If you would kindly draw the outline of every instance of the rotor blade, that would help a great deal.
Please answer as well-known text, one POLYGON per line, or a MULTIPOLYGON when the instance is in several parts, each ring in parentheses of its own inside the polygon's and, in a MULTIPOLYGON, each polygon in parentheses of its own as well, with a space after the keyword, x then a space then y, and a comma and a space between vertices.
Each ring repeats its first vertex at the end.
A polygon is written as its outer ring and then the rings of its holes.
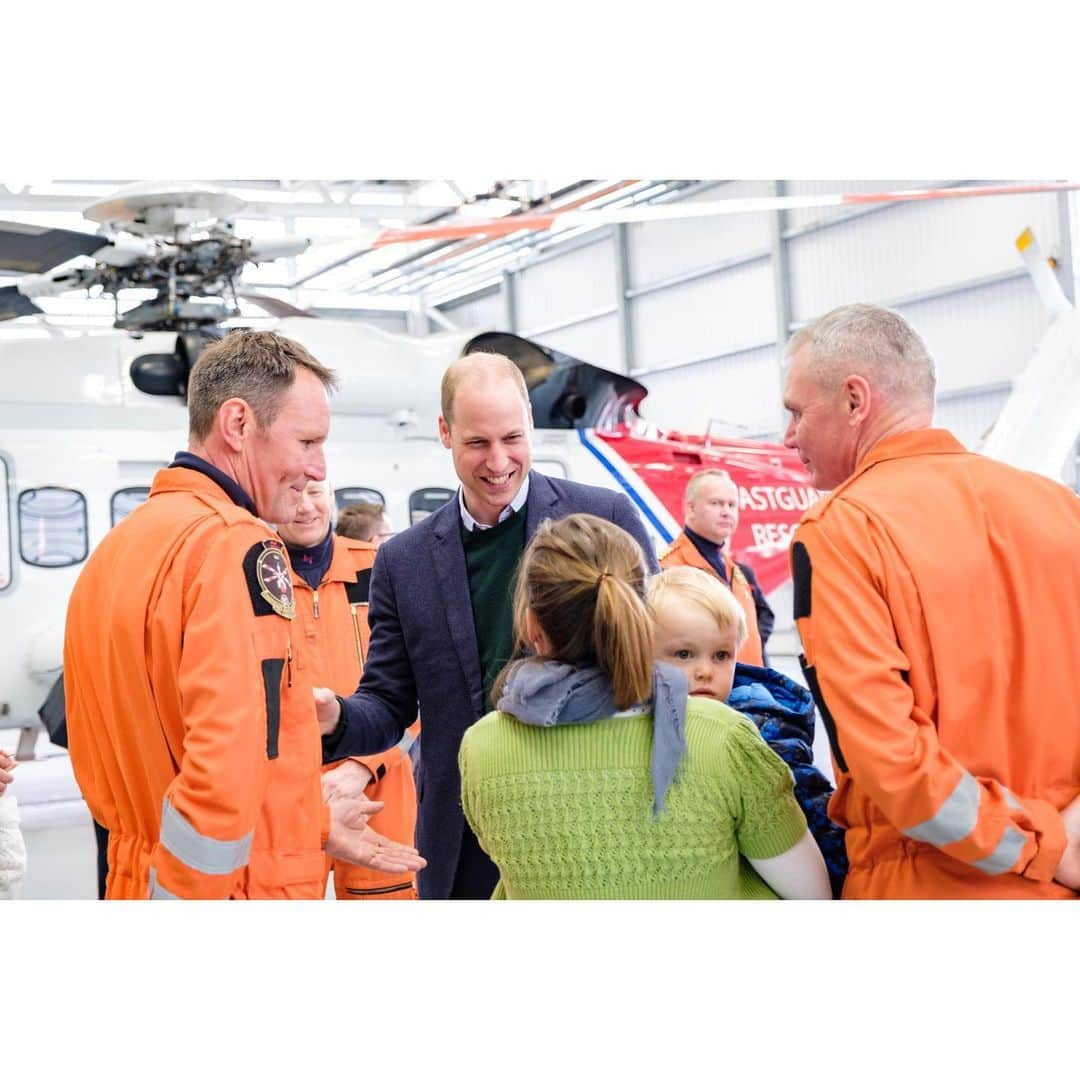
POLYGON ((41 273, 61 264, 78 255, 92 254, 107 244, 106 240, 99 236, 62 229, 53 229, 13 222, 0 222, 0 269, 24 273, 41 273))
POLYGON ((1069 308, 1054 320, 1022 372, 1013 381, 1012 390, 980 452, 1026 470, 1030 470, 1060 481, 1063 469, 1073 450, 1080 424, 1080 312, 1069 308))
POLYGON ((283 300, 252 291, 237 291, 237 297, 246 300, 262 309, 269 314, 278 318, 295 317, 301 317, 316 318, 311 312, 299 308, 283 300))
POLYGON ((0 287, 0 321, 5 321, 27 315, 41 314, 43 310, 20 292, 16 286, 0 287))
POLYGON ((860 193, 827 193, 807 195, 738 198, 705 202, 633 206, 592 210, 585 208, 545 214, 526 214, 499 219, 422 227, 384 230, 373 242, 373 247, 435 239, 454 239, 472 236, 501 236, 517 231, 604 225, 720 216, 734 214, 855 205, 863 205, 1056 192, 1080 189, 1080 182, 1045 182, 1030 184, 998 185, 860 193))
POLYGON ((1072 306, 1065 295, 1049 263, 1043 254, 1030 228, 1026 228, 1014 243, 1024 262, 1040 300, 1052 319, 1071 309, 1072 306))

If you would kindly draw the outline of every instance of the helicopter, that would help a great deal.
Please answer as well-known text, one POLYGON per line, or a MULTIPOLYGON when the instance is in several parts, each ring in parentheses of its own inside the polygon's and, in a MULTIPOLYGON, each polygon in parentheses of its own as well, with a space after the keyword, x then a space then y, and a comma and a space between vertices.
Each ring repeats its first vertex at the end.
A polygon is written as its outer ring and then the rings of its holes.
MULTIPOLYGON (((30 274, 0 291, 0 318, 37 314, 32 298, 96 286, 116 297, 125 288, 154 288, 156 297, 116 316, 113 333, 0 342, 0 363, 19 377, 7 380, 0 394, 0 606, 5 625, 21 628, 0 662, 0 726, 21 730, 20 756, 31 756, 38 732, 37 711, 60 670, 65 604, 84 561, 106 532, 147 497, 153 476, 187 441, 186 382, 201 351, 224 332, 221 323, 238 312, 239 276, 247 263, 301 251, 307 240, 256 244, 236 237, 227 216, 237 211, 239 199, 206 185, 136 185, 85 209, 104 228, 94 235, 0 223, 0 267, 30 274)), ((508 332, 486 329, 408 336, 354 320, 312 317, 278 300, 258 297, 277 319, 275 330, 299 342, 340 375, 341 389, 332 397, 332 434, 325 452, 338 507, 357 500, 381 503, 399 529, 417 521, 457 493, 450 456, 438 442, 439 384, 444 368, 458 356, 474 350, 504 353, 521 369, 529 394, 534 422, 534 467, 545 473, 622 490, 637 509, 659 550, 681 531, 683 491, 691 474, 706 467, 725 469, 738 485, 743 508, 734 544, 777 609, 790 582, 786 545, 802 511, 818 496, 796 454, 778 445, 663 430, 640 416, 648 390, 642 383, 508 332)))
POLYGON ((171 330, 182 332, 218 324, 238 309, 237 281, 245 266, 299 254, 311 244, 307 238, 248 239, 237 236, 229 216, 244 207, 243 198, 202 183, 164 184, 149 182, 130 185, 111 197, 93 202, 83 210, 83 216, 101 226, 96 234, 0 221, 0 270, 26 274, 14 284, 0 288, 0 320, 43 313, 35 299, 95 287, 114 297, 117 329, 132 331, 171 330), (119 292, 134 288, 155 290, 157 295, 120 315, 119 292), (94 265, 67 265, 81 255, 91 258, 94 265), (232 310, 221 297, 231 295, 232 310))
MULTIPOLYGON (((21 729, 25 756, 37 732, 36 712, 60 668, 64 605, 82 563, 105 532, 146 497, 153 474, 186 442, 185 380, 201 349, 221 334, 222 314, 236 309, 238 275, 247 261, 297 250, 306 242, 290 238, 288 248, 259 247, 235 237, 225 215, 236 212, 235 197, 200 184, 175 190, 141 184, 86 210, 105 230, 95 237, 73 234, 18 241, 19 267, 36 266, 30 278, 0 292, 9 312, 23 307, 44 276, 54 291, 95 280, 103 288, 156 286, 156 298, 117 317, 115 334, 0 343, 0 361, 20 374, 0 391, 0 600, 6 625, 20 627, 19 638, 0 661, 0 726, 21 729), (72 258, 75 235, 95 264, 72 269, 55 260, 72 258), (141 257, 118 266, 116 255, 133 236, 143 244, 141 257)), ((686 480, 697 470, 714 466, 730 473, 739 490, 742 515, 731 546, 752 568, 775 611, 790 610, 787 544, 802 513, 819 495, 795 454, 775 444, 666 430, 642 418, 645 385, 519 336, 494 330, 453 331, 414 338, 351 320, 314 318, 273 299, 278 331, 297 340, 341 374, 342 388, 332 401, 333 431, 326 458, 338 502, 381 501, 398 527, 406 527, 454 496, 457 484, 449 458, 436 439, 439 379, 448 362, 473 349, 504 352, 520 367, 527 383, 535 421, 534 464, 540 471, 619 489, 631 499, 659 549, 679 533, 686 480)), ((1079 323, 1030 236, 1020 251, 1053 321, 985 444, 986 452, 1056 476, 1080 426, 1079 323), (1056 438, 1048 441, 1040 417, 1054 408, 1056 438)), ((0 268, 17 264, 4 242, 19 229, 0 224, 0 268)), ((780 622, 778 637, 794 631, 780 622)))

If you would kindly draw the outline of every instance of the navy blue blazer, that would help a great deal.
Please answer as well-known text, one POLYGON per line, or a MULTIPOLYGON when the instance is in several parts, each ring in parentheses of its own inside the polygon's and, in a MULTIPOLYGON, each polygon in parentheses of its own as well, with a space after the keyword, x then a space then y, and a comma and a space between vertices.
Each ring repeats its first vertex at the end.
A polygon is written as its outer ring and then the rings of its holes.
MULTIPOLYGON (((461 532, 459 503, 456 497, 429 516, 381 545, 371 575, 369 617, 372 635, 361 685, 345 702, 339 727, 323 740, 324 762, 382 752, 396 744, 419 711, 422 721, 420 766, 417 778, 419 804, 416 845, 429 864, 418 878, 422 898, 448 898, 453 886, 465 825, 460 799, 459 750, 464 731, 485 713, 482 678, 461 532)), ((526 507, 526 544, 543 521, 583 512, 610 520, 634 536, 643 549, 650 572, 658 570, 653 545, 637 511, 624 494, 531 472, 526 507)))

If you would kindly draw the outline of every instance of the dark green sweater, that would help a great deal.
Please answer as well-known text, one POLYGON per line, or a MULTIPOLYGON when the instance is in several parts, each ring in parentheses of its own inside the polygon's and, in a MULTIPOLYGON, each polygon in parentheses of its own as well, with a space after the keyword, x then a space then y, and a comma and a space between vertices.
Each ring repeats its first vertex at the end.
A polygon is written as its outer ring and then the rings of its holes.
POLYGON ((485 707, 489 707, 489 692, 496 676, 510 658, 513 650, 513 596, 519 562, 524 548, 526 508, 522 508, 507 519, 488 529, 467 530, 462 522, 461 527, 484 691, 485 707))

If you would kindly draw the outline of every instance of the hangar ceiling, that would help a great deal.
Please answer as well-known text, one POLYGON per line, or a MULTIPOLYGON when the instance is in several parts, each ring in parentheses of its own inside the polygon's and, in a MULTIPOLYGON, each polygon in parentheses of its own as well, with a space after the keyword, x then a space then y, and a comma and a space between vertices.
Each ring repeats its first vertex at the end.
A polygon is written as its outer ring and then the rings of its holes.
MULTIPOLYGON (((245 201, 231 217, 236 235, 262 241, 303 236, 312 241, 302 254, 246 267, 239 284, 313 313, 362 316, 379 312, 432 313, 436 306, 494 279, 507 270, 521 270, 544 251, 572 240, 589 228, 567 229, 555 236, 527 233, 491 239, 442 240, 374 248, 371 243, 381 230, 547 210, 637 205, 679 198, 698 186, 694 182, 675 180, 512 180, 478 178, 451 180, 288 180, 220 179, 203 181, 245 201)), ((129 179, 0 181, 0 220, 87 233, 96 233, 100 226, 82 216, 85 208, 138 181, 129 179)), ((109 329, 115 316, 113 300, 92 290, 40 299, 43 314, 0 323, 0 336, 35 336, 109 329)), ((267 312, 241 298, 240 311, 245 324, 269 318, 267 312)), ((135 288, 121 295, 121 311, 145 299, 135 288)), ((0 270, 0 287, 19 276, 0 270)))

